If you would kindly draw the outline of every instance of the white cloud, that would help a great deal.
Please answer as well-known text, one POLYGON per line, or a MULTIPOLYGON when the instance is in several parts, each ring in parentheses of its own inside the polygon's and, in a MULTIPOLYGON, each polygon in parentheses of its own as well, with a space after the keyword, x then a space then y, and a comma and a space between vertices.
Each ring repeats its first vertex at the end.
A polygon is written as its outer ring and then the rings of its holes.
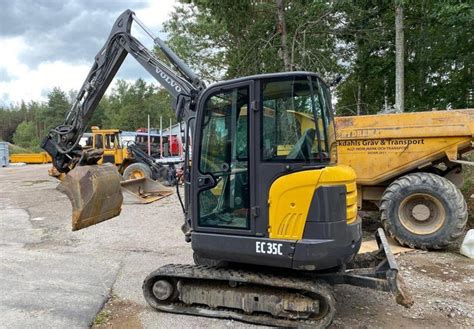
POLYGON ((138 18, 149 27, 152 28, 160 27, 164 21, 168 19, 176 2, 175 0, 161 0, 159 1, 151 1, 148 7, 141 9, 135 11, 138 18))
MULTIPOLYGON (((0 105, 7 105, 24 101, 46 101, 46 95, 55 87, 59 87, 66 92, 72 89, 79 90, 93 62, 93 55, 89 58, 83 58, 72 61, 61 59, 43 61, 33 67, 28 66, 22 59, 25 54, 35 52, 34 48, 29 45, 28 40, 22 35, 13 37, 0 37, 0 48, 2 52, 0 59, 0 105)), ((175 4, 175 0, 163 0, 157 1, 149 0, 149 5, 136 11, 137 17, 154 32, 159 35, 163 22, 167 20, 175 4)), ((147 73, 143 70, 133 60, 127 59, 118 74, 118 78, 124 78, 128 80, 141 77, 150 81, 147 73)), ((144 35, 138 32, 137 36, 141 41, 144 35)), ((145 46, 151 46, 152 42, 146 41, 145 46)), ((110 20, 110 28, 114 21, 110 20)), ((138 31, 134 28, 133 32, 138 31)), ((103 39, 105 42, 106 35, 103 39)))
POLYGON ((36 69, 30 70, 23 65, 14 66, 13 70, 15 77, 10 81, 4 82, 0 82, 0 88, 4 102, 17 103, 23 100, 27 102, 31 100, 44 101, 47 94, 55 87, 60 87, 63 91, 68 91, 72 89, 79 89, 81 82, 86 76, 90 68, 89 65, 83 64, 75 65, 59 61, 47 62, 40 63, 36 69))

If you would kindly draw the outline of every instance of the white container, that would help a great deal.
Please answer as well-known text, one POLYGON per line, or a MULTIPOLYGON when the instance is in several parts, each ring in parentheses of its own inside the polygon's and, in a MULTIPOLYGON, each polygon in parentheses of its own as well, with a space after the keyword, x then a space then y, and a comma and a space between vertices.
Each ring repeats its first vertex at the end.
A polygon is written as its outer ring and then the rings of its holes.
POLYGON ((474 258, 474 229, 470 229, 467 233, 464 239, 460 249, 460 253, 465 256, 470 258, 474 258))
POLYGON ((9 165, 9 150, 8 146, 10 144, 6 142, 0 142, 0 167, 5 167, 9 165))

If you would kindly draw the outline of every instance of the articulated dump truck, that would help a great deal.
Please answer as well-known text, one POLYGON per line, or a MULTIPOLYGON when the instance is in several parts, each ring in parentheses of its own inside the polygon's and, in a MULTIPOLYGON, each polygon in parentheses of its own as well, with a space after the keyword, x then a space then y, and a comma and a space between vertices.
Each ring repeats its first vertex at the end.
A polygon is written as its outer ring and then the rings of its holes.
POLYGON ((336 131, 338 164, 347 164, 357 172, 358 204, 362 210, 368 210, 375 205, 380 211, 382 224, 387 232, 400 243, 413 248, 430 249, 441 249, 449 246, 461 236, 467 221, 468 211, 466 203, 459 189, 463 185, 462 166, 473 165, 473 162, 466 161, 463 157, 473 150, 474 124, 474 109, 467 110, 441 111, 362 116, 340 117, 336 118, 336 131))

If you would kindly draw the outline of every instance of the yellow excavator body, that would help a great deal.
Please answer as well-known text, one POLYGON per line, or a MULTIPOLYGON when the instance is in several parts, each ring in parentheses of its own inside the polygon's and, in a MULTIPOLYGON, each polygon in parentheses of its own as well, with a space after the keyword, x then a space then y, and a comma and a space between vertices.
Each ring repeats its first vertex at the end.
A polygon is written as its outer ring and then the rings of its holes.
POLYGON ((314 191, 322 186, 330 186, 345 185, 346 189, 345 197, 346 201, 346 218, 347 224, 351 224, 355 222, 357 218, 357 196, 355 180, 356 179, 355 172, 348 166, 339 165, 328 167, 321 169, 308 170, 285 175, 275 180, 271 186, 269 194, 269 235, 271 239, 298 240, 302 239, 307 218, 310 211, 314 191))

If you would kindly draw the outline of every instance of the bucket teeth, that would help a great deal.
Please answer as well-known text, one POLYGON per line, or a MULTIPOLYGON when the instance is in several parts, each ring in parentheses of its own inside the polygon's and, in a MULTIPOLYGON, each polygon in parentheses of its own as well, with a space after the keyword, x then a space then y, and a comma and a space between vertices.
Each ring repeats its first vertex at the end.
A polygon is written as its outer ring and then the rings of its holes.
POLYGON ((58 190, 66 194, 71 202, 72 208, 72 231, 79 230, 120 215, 123 199, 120 182, 122 178, 114 165, 108 164, 102 165, 78 166, 68 173, 62 182, 57 187, 58 190))

